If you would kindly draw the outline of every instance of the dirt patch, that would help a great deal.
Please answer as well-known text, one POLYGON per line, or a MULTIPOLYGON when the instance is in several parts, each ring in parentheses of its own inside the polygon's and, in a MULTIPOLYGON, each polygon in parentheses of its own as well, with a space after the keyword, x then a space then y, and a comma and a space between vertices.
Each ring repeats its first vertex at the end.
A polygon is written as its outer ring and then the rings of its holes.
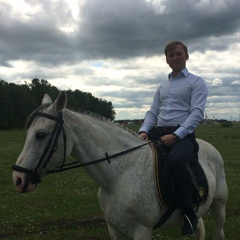
MULTIPOLYGON (((15 235, 13 236, 23 236, 35 234, 48 234, 49 232, 58 231, 59 229, 63 230, 71 230, 71 229, 75 230, 87 227, 96 227, 94 226, 102 227, 106 226, 106 222, 102 216, 95 216, 95 217, 80 219, 64 219, 52 221, 49 221, 41 223, 32 223, 13 225, 7 225, 5 229, 2 229, 1 233, 0 234, 0 239, 5 239, 3 238, 15 235)), ((95 240, 100 239, 98 238, 94 238, 95 240)))

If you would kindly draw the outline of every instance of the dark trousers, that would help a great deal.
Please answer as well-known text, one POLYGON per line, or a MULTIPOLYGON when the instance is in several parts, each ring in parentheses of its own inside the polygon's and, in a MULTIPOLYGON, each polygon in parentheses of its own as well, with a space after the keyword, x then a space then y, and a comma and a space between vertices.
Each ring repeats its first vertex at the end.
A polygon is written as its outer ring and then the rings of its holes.
MULTIPOLYGON (((195 134, 193 133, 188 135, 184 138, 175 143, 170 147, 164 146, 163 148, 167 155, 167 159, 166 163, 172 180, 177 198, 177 205, 181 208, 188 208, 192 206, 193 186, 190 170, 189 163, 192 159, 197 159, 195 157, 198 153, 198 144, 196 141, 195 134)), ((149 140, 158 140, 159 142, 160 137, 167 134, 171 134, 173 132, 164 132, 158 130, 160 129, 156 129, 151 133, 149 135, 149 140)))
POLYGON ((188 163, 192 156, 194 149, 194 142, 192 138, 192 136, 188 136, 181 140, 180 140, 167 149, 168 150, 167 161, 168 169, 174 185, 177 198, 178 202, 180 208, 187 208, 192 206, 193 187, 192 180, 190 172, 189 163, 188 163))

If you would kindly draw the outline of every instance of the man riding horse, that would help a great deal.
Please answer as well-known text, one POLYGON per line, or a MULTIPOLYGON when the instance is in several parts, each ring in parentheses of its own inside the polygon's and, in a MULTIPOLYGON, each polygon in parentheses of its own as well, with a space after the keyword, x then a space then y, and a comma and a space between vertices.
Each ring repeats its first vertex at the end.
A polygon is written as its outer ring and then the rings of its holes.
POLYGON ((198 151, 198 147, 194 133, 194 130, 199 124, 203 120, 205 105, 208 93, 207 86, 202 78, 189 72, 186 66, 186 62, 189 58, 187 46, 179 41, 171 41, 165 48, 166 61, 172 70, 168 76, 168 80, 160 85, 156 92, 150 110, 145 114, 144 122, 139 131, 140 137, 143 139, 158 140, 162 143, 167 154, 167 163, 170 174, 178 199, 177 207, 181 208, 184 216, 184 222, 182 228, 182 235, 192 235, 195 231, 198 223, 198 219, 194 211, 192 204, 192 197, 194 193, 188 162, 192 155, 198 151), (155 139, 151 138, 150 131, 157 125, 154 132, 155 139))

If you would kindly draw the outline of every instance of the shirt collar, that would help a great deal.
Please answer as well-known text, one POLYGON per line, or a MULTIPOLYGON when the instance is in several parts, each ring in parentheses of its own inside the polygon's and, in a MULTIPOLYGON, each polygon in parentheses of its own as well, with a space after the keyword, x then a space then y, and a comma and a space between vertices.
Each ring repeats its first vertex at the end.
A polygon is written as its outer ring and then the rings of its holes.
MULTIPOLYGON (((176 78, 184 77, 188 77, 187 76, 189 73, 187 68, 183 68, 185 69, 181 70, 176 78)), ((168 75, 168 79, 170 80, 174 79, 172 72, 168 75)))

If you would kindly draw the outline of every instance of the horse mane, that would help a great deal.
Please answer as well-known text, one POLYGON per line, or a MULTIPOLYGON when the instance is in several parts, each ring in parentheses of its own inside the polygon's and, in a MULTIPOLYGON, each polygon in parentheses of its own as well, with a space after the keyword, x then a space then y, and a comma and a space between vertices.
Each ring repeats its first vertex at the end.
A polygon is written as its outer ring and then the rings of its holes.
POLYGON ((79 114, 79 113, 93 118, 103 122, 107 122, 107 123, 115 125, 117 127, 121 128, 135 136, 138 137, 138 134, 134 131, 123 125, 108 118, 97 113, 82 109, 78 109, 76 112, 76 110, 67 108, 69 110, 78 114, 79 114))
MULTIPOLYGON (((68 110, 74 112, 78 114, 80 113, 81 114, 86 115, 103 122, 107 122, 125 130, 126 131, 134 135, 134 136, 138 136, 138 134, 134 131, 125 126, 106 117, 96 113, 90 111, 84 110, 75 111, 68 108, 65 108, 68 110)), ((36 112, 42 111, 51 105, 52 104, 48 103, 42 105, 33 111, 27 118, 27 119, 25 123, 25 128, 27 128, 28 129, 33 121, 36 115, 36 112)))
MULTIPOLYGON (((89 116, 100 121, 107 122, 110 124, 112 124, 120 128, 121 128, 135 136, 138 137, 138 134, 134 131, 123 125, 108 118, 106 118, 106 117, 96 113, 89 111, 85 110, 81 110, 78 112, 74 111, 74 112, 89 116)), ((69 109, 68 109, 68 110, 72 111, 69 109)))
POLYGON ((111 120, 112 119, 106 118, 106 117, 96 113, 90 111, 84 110, 80 110, 80 114, 81 113, 84 115, 86 115, 99 120, 105 122, 115 122, 111 120))
POLYGON ((33 121, 33 119, 34 119, 36 115, 35 116, 36 112, 37 112, 41 111, 45 109, 52 104, 48 103, 45 103, 47 104, 44 104, 39 107, 32 112, 27 118, 25 124, 25 128, 26 128, 28 129, 33 121))

